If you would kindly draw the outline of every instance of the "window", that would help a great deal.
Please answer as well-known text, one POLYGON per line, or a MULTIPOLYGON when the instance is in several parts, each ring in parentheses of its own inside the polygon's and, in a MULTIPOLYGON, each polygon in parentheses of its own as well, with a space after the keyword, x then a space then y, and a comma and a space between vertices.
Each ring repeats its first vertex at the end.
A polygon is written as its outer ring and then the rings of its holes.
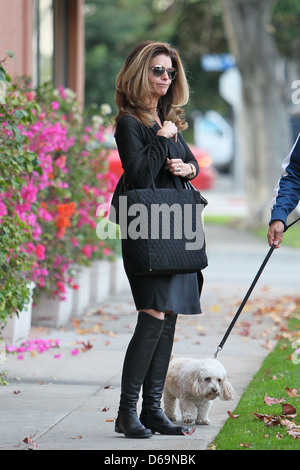
POLYGON ((32 76, 33 86, 37 86, 48 81, 52 81, 56 87, 62 86, 70 88, 76 92, 79 100, 84 102, 84 23, 83 8, 84 0, 33 0, 34 10, 33 47, 33 65, 32 76))
POLYGON ((35 22, 33 42, 34 58, 34 67, 33 80, 35 85, 48 81, 53 80, 54 74, 54 23, 53 4, 53 0, 35 0, 35 22))

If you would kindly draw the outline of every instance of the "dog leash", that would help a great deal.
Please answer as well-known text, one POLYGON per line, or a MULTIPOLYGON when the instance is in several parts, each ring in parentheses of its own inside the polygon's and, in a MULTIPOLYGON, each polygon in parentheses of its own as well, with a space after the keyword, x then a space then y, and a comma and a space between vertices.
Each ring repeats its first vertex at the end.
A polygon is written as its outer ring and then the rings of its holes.
MULTIPOLYGON (((252 283, 243 300, 236 313, 227 330, 214 355, 215 360, 218 354, 222 349, 237 320, 249 298, 256 284, 262 273, 272 254, 275 249, 275 245, 272 245, 268 252, 259 269, 252 283)), ((300 217, 293 222, 285 227, 284 233, 293 225, 300 220, 300 217)))

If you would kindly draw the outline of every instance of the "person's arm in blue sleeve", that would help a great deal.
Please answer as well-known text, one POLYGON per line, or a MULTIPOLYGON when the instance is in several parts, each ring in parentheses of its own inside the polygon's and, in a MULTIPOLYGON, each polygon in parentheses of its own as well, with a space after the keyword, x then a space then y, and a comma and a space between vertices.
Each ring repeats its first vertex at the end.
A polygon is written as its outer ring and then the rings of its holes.
POLYGON ((271 208, 271 217, 268 235, 268 241, 270 246, 274 245, 278 248, 282 240, 288 215, 296 208, 300 200, 300 134, 299 134, 291 151, 284 161, 282 167, 282 175, 278 183, 275 188, 271 208))

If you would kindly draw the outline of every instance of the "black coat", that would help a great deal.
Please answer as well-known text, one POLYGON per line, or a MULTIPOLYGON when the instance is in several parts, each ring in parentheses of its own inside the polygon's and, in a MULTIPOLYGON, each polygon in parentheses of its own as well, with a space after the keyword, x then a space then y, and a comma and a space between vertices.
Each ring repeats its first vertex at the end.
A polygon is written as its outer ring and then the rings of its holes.
MULTIPOLYGON (((199 171, 199 167, 195 158, 181 134, 178 134, 178 138, 176 143, 171 139, 156 135, 160 127, 157 123, 151 128, 147 127, 131 116, 122 116, 117 123, 115 137, 126 180, 129 185, 137 189, 151 187, 150 165, 156 187, 167 188, 182 186, 185 178, 172 175, 165 167, 167 158, 179 158, 186 163, 192 163, 196 169, 196 175, 199 171), (150 152, 150 160, 147 153, 150 152)), ((202 274, 184 274, 169 276, 136 276, 130 271, 130 266, 124 263, 125 270, 131 286, 133 296, 137 310, 154 309, 161 311, 168 311, 178 314, 194 314, 201 313, 200 302, 200 295, 203 281, 202 274)))
POLYGON ((183 179, 179 176, 174 176, 167 170, 165 170, 166 158, 180 158, 186 163, 190 163, 194 164, 198 175, 199 167, 195 158, 181 134, 178 134, 178 139, 176 144, 172 138, 170 139, 156 135, 160 127, 157 123, 151 128, 142 124, 134 118, 129 116, 124 116, 118 122, 115 135, 118 149, 127 181, 133 185, 136 189, 151 187, 151 182, 148 153, 150 145, 150 158, 152 174, 157 187, 175 187, 175 179, 183 179))

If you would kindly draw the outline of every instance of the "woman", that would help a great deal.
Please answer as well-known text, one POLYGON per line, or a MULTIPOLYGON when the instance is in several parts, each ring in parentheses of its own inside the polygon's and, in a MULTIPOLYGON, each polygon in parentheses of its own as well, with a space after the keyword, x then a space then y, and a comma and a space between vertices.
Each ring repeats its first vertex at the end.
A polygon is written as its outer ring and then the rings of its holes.
MULTIPOLYGON (((167 44, 153 41, 146 41, 137 45, 129 55, 119 73, 116 82, 116 101, 119 111, 116 120, 115 136, 127 184, 134 188, 151 187, 150 164, 156 187, 172 188, 198 175, 199 168, 195 158, 179 132, 187 127, 181 107, 187 103, 189 96, 188 84, 178 53, 167 44), (150 160, 148 154, 150 144, 150 160)), ((187 433, 189 428, 174 425, 164 414, 160 407, 162 394, 172 348, 177 314, 201 314, 199 298, 202 286, 202 273, 167 276, 135 276, 132 270, 132 261, 129 254, 123 251, 124 267, 130 283, 136 308, 139 313, 136 328, 125 356, 122 378, 120 405, 115 430, 129 437, 139 438, 150 437, 153 432, 178 435, 187 433), (139 393, 143 385, 142 411, 139 419, 136 410, 139 393)))

